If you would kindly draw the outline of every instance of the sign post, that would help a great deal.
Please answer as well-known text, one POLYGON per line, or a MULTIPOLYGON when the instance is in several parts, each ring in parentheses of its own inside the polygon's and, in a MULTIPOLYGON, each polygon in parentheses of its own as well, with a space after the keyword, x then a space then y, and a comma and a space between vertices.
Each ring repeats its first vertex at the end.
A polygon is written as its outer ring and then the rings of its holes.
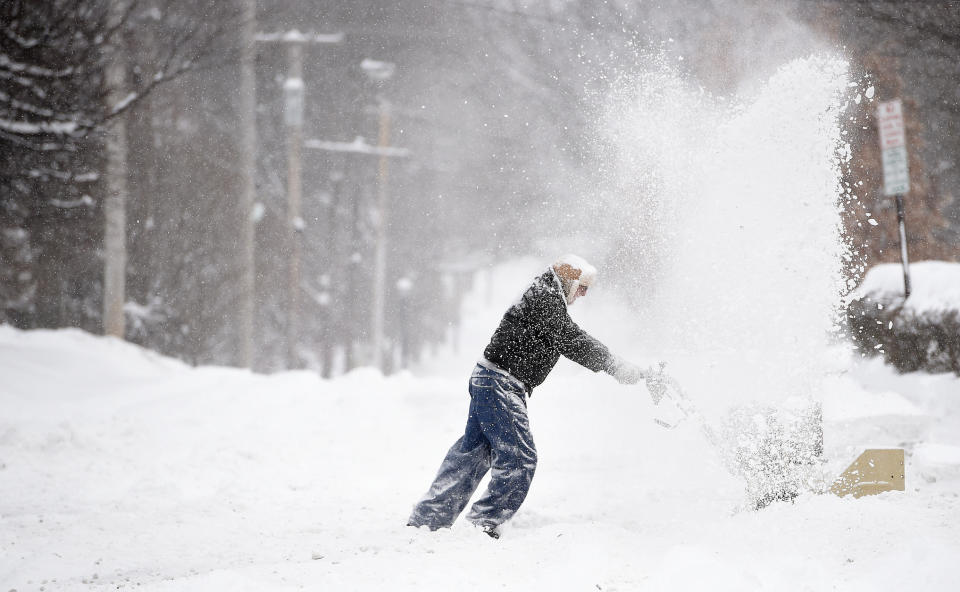
POLYGON ((905 299, 909 297, 911 290, 905 223, 903 195, 909 192, 909 180, 908 159, 905 140, 905 131, 901 101, 897 99, 878 104, 878 126, 882 155, 885 196, 895 196, 899 231, 901 259, 903 267, 905 299))

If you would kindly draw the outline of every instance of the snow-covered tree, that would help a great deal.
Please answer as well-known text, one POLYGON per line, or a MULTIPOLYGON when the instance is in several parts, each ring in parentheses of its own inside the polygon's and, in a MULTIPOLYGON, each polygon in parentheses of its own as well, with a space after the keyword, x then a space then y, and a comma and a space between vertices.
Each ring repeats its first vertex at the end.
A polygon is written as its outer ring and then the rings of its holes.
MULTIPOLYGON (((3 318, 22 326, 80 325, 92 330, 101 325, 102 275, 98 261, 103 231, 103 195, 113 193, 124 166, 116 164, 114 174, 102 176, 106 163, 126 155, 120 135, 108 133, 124 115, 134 110, 158 87, 202 65, 215 41, 236 26, 235 11, 211 1, 197 3, 178 0, 131 0, 118 5, 107 0, 13 0, 0 5, 0 155, 0 180, 3 263, 0 267, 3 318), (153 42, 149 56, 135 55, 146 38, 153 42), (105 159, 107 145, 115 147, 113 159, 105 159), (128 82, 121 90, 118 80, 128 82)), ((113 277, 123 278, 125 265, 113 277)))

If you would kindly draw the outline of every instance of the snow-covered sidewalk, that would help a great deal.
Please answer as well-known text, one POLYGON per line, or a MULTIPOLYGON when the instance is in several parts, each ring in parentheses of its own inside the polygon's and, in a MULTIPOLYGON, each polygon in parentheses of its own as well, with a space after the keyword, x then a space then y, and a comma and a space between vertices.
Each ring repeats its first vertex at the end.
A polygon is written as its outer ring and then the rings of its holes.
POLYGON ((361 371, 327 382, 306 371, 265 377, 234 369, 188 367, 125 343, 68 330, 23 332, 0 326, 0 582, 3 590, 418 590, 661 590, 806 590, 953 590, 960 579, 960 381, 950 376, 898 375, 872 360, 829 382, 826 395, 827 472, 838 471, 866 446, 899 446, 907 449, 907 490, 858 500, 809 495, 756 512, 740 510, 743 485, 726 473, 696 429, 660 430, 650 420, 652 408, 644 392, 568 367, 531 399, 531 417, 541 459, 530 497, 498 542, 459 522, 451 531, 422 532, 403 526, 410 507, 427 486, 446 448, 459 434, 467 407, 465 381, 361 371))

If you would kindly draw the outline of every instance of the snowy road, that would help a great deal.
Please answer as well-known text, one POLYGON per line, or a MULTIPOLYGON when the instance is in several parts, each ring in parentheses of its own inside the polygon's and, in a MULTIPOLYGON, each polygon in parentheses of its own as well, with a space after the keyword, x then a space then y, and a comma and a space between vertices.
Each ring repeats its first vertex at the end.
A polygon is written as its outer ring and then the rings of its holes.
POLYGON ((725 472, 702 437, 693 429, 661 430, 649 421, 652 408, 643 392, 568 365, 533 396, 530 410, 541 461, 529 498, 500 541, 493 541, 465 524, 434 534, 403 526, 411 505, 425 489, 446 448, 458 436, 467 406, 465 383, 455 378, 419 378, 406 374, 386 379, 366 370, 327 382, 305 372, 266 377, 231 369, 191 368, 122 343, 71 331, 22 333, 0 326, 0 406, 0 582, 3 590, 416 590, 469 589, 602 590, 672 589, 856 590, 901 589, 952 590, 960 579, 960 381, 950 376, 897 375, 874 362, 860 364, 828 384, 826 473, 839 470, 865 446, 904 446, 907 451, 907 491, 857 500, 811 495, 757 512, 742 511, 742 485, 725 472), (843 394, 855 403, 830 403, 843 394))

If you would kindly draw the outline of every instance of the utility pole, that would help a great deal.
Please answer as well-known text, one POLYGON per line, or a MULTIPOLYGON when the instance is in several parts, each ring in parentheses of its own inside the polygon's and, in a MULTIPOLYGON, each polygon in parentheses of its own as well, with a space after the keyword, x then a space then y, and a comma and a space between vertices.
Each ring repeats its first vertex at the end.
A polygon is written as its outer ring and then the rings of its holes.
MULTIPOLYGON (((373 366, 383 370, 385 306, 386 292, 386 282, 387 232, 389 215, 388 186, 388 156, 380 155, 378 165, 378 199, 376 233, 376 243, 374 267, 374 292, 372 333, 373 337, 373 366)), ((390 104, 381 96, 380 103, 378 147, 384 148, 390 145, 390 104)))
POLYGON ((105 334, 123 339, 125 335, 124 305, 127 255, 126 242, 127 162, 126 113, 119 113, 126 98, 126 62, 122 44, 122 23, 127 7, 126 0, 111 0, 108 14, 108 29, 114 31, 116 37, 110 41, 107 49, 108 59, 105 80, 107 91, 106 108, 112 119, 106 139, 106 165, 105 184, 107 193, 104 205, 105 224, 104 250, 103 329, 105 334))
MULTIPOLYGON (((389 131, 386 137, 381 137, 376 145, 368 144, 363 137, 357 137, 351 142, 346 142, 316 139, 308 139, 303 142, 306 149, 353 155, 378 157, 380 167, 385 176, 386 172, 384 161, 390 158, 405 158, 410 156, 410 151, 404 148, 389 146, 389 131)), ((348 285, 355 286, 355 263, 351 262, 349 267, 348 280, 348 285)), ((353 367, 352 344, 347 344, 347 365, 348 369, 353 367)), ((339 182, 343 180, 340 176, 335 182, 337 189, 334 190, 339 194, 339 182)), ((356 228, 357 213, 354 213, 354 222, 351 227, 356 228)), ((378 194, 378 199, 386 199, 386 193, 378 194)), ((384 244, 384 256, 382 260, 385 269, 385 242, 377 244, 384 244)), ((354 237, 351 242, 355 245, 359 239, 354 237)), ((385 282, 385 271, 379 278, 385 282)), ((380 338, 382 344, 382 322, 380 338)), ((379 308, 383 309, 382 299, 379 308)), ((385 178, 382 184, 385 190, 385 178)), ((355 201, 355 210, 357 205, 355 201)))
MULTIPOLYGON (((376 224, 376 241, 374 267, 374 284, 372 320, 372 365, 377 368, 383 370, 385 305, 386 293, 386 267, 389 211, 388 188, 388 156, 381 153, 378 166, 378 201, 376 224)), ((390 139, 390 105, 384 96, 382 84, 393 75, 395 67, 392 63, 366 59, 361 63, 361 67, 378 86, 379 118, 378 146, 381 150, 389 147, 390 139)))
POLYGON ((304 46, 308 44, 326 44, 341 43, 343 34, 304 34, 295 29, 281 33, 261 33, 256 36, 257 41, 263 43, 280 43, 286 46, 288 69, 284 85, 284 120, 286 131, 287 153, 287 242, 289 253, 287 287, 286 350, 287 368, 295 368, 301 364, 296 350, 299 342, 302 237, 304 222, 301 216, 302 191, 301 152, 302 148, 304 103, 303 58, 304 46))
POLYGON ((255 251, 256 157, 257 134, 256 129, 256 82, 255 67, 256 49, 255 45, 256 31, 256 0, 243 0, 243 35, 240 64, 240 101, 241 123, 240 164, 240 199, 239 208, 241 221, 240 236, 241 245, 238 253, 240 273, 239 300, 239 342, 236 361, 241 367, 252 368, 254 364, 254 307, 256 292, 255 269, 255 251))
MULTIPOLYGON (((329 205, 327 211, 326 237, 329 242, 329 264, 321 278, 326 278, 325 292, 329 295, 326 301, 320 301, 322 329, 320 344, 321 376, 329 379, 333 374, 334 358, 338 337, 342 335, 338 325, 342 325, 343 319, 335 313, 334 305, 346 283, 341 272, 342 267, 343 253, 340 231, 343 224, 340 208, 342 197, 342 186, 345 176, 341 158, 333 158, 334 163, 328 175, 331 185, 329 205)), ((347 301, 344 297, 339 301, 347 301)), ((347 348, 351 342, 347 340, 347 348)))
POLYGON ((302 235, 304 224, 301 214, 302 193, 301 180, 301 155, 303 128, 304 83, 302 78, 303 62, 303 43, 299 36, 290 34, 287 38, 288 71, 284 86, 285 107, 284 116, 287 135, 287 162, 288 166, 287 181, 288 206, 287 217, 287 242, 289 250, 288 272, 286 336, 287 354, 287 368, 299 367, 297 348, 299 341, 300 293, 300 262, 302 250, 302 235))

